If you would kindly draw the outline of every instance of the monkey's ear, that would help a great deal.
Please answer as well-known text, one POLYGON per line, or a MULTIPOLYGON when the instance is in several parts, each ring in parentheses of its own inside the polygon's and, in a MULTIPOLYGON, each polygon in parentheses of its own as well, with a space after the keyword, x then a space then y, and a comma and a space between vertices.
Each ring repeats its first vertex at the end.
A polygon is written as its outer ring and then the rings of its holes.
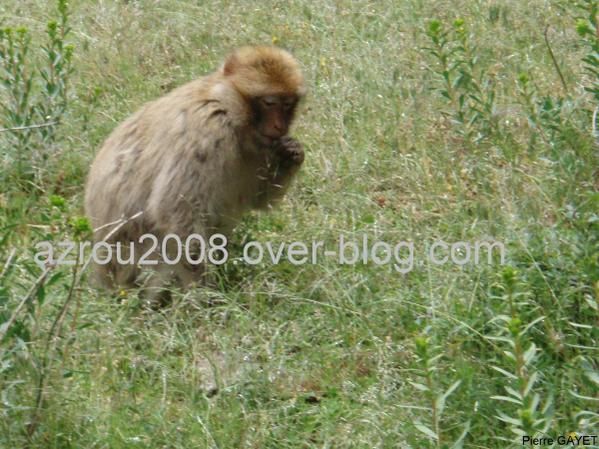
POLYGON ((236 72, 240 62, 235 54, 231 54, 227 59, 223 67, 223 72, 225 76, 229 76, 236 72))

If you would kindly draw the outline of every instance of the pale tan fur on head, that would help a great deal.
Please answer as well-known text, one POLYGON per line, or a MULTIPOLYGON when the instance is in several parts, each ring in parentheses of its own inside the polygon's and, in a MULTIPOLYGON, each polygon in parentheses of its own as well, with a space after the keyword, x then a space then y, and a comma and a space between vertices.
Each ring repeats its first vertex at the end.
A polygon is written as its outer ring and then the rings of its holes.
POLYGON ((222 72, 226 78, 230 80, 235 87, 244 97, 259 97, 273 95, 287 95, 301 97, 305 94, 304 79, 299 64, 291 54, 286 51, 276 47, 266 46, 246 46, 235 51, 227 58, 222 68, 222 72))

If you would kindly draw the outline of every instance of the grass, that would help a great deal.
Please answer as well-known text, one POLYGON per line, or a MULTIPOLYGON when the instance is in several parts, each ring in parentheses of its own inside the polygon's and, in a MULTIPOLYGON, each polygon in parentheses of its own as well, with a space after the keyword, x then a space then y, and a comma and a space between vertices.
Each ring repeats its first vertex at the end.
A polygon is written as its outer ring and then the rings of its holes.
MULTIPOLYGON (((67 108, 50 140, 43 136, 19 148, 14 132, 1 132, 0 259, 0 332, 8 331, 0 343, 0 447, 57 448, 299 448, 504 448, 521 446, 521 435, 593 434, 597 432, 599 271, 597 144, 592 134, 593 95, 585 90, 596 82, 584 61, 594 34, 578 35, 575 28, 591 16, 571 2, 368 1, 242 3, 181 0, 114 2, 77 1, 70 5, 68 42, 73 49, 67 108), (414 241, 417 263, 407 275, 373 264, 341 265, 329 257, 304 265, 262 263, 255 266, 231 262, 221 269, 219 288, 174 293, 173 304, 159 311, 144 310, 135 290, 114 296, 91 288, 83 271, 56 267, 35 286, 41 271, 32 260, 37 241, 82 238, 82 185, 95 151, 114 126, 146 101, 215 68, 230 49, 249 43, 275 43, 290 49, 302 63, 311 89, 294 130, 307 152, 303 171, 283 204, 271 213, 249 215, 235 232, 232 257, 239 258, 243 241, 281 242, 322 240, 333 249, 342 233, 346 240, 414 241), (506 245, 506 263, 436 265, 426 260, 426 245, 440 239, 446 242, 496 240, 506 245), (26 176, 15 170, 16 160, 29 162, 26 176), (545 27, 563 82, 543 37, 545 27), (6 325, 24 297, 24 305, 10 326, 6 325), (435 47, 434 35, 444 39, 442 51, 435 47)), ((30 34, 29 68, 43 64, 46 23, 57 18, 56 6, 37 0, 7 0, 0 5, 0 25, 25 26, 30 34)), ((33 100, 45 104, 42 88, 32 90, 33 100)))

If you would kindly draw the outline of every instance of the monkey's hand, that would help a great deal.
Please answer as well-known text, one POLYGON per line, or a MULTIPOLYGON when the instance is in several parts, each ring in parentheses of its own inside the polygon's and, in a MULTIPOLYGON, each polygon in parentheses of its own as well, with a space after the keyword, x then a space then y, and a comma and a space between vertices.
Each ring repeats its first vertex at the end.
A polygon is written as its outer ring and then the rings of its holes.
POLYGON ((284 168, 298 167, 304 162, 305 154, 301 144, 296 140, 288 136, 284 136, 275 143, 274 149, 279 159, 280 166, 284 168))
POLYGON ((256 198, 255 208, 265 208, 283 196, 287 190, 292 179, 298 171, 304 160, 304 151, 301 144, 291 137, 284 136, 271 144, 269 148, 269 157, 266 176, 262 178, 264 181, 259 193, 256 198))

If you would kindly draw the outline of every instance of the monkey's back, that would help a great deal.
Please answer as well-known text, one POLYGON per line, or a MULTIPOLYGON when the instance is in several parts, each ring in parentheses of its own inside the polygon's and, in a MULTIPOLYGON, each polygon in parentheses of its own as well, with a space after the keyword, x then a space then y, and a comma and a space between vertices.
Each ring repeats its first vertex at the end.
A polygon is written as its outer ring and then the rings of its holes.
POLYGON ((243 199, 256 183, 255 172, 248 177, 242 166, 247 163, 242 154, 240 143, 236 141, 236 123, 229 110, 230 106, 220 99, 218 89, 212 94, 215 85, 210 77, 205 77, 182 86, 155 101, 148 103, 118 126, 107 139, 95 158, 88 177, 85 199, 85 209, 95 228, 122 218, 128 218, 141 211, 144 215, 137 222, 143 232, 174 232, 192 227, 218 228, 229 222, 233 223, 247 207, 252 198, 243 199))

